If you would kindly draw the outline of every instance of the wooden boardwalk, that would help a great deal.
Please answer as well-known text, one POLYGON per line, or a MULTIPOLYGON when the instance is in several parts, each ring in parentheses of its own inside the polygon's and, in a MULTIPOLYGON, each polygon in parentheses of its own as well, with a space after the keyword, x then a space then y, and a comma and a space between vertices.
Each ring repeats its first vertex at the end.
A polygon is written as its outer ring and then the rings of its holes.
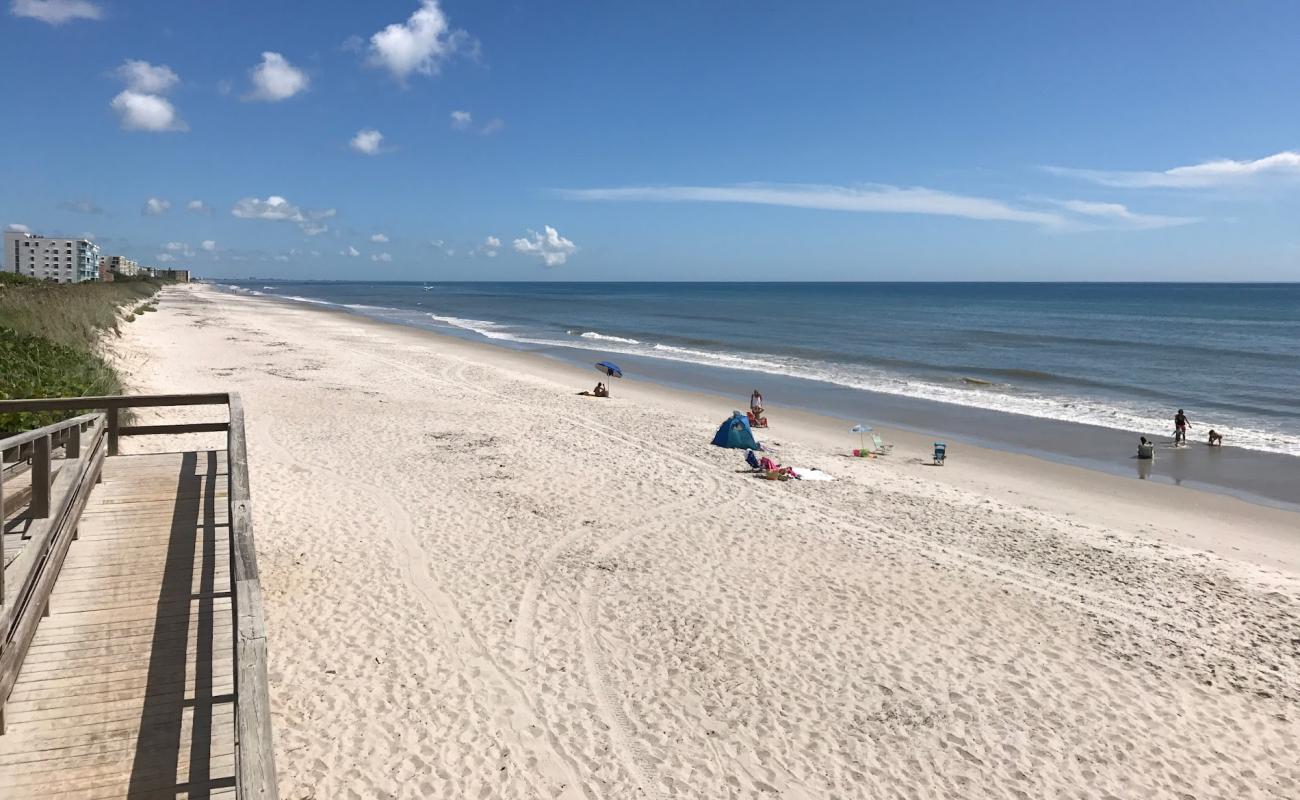
POLYGON ((0 798, 190 798, 235 795, 234 670, 226 461, 224 450, 107 458, 101 484, 95 488, 80 519, 78 540, 72 544, 50 599, 49 616, 41 621, 5 708, 7 731, 0 739, 0 798))

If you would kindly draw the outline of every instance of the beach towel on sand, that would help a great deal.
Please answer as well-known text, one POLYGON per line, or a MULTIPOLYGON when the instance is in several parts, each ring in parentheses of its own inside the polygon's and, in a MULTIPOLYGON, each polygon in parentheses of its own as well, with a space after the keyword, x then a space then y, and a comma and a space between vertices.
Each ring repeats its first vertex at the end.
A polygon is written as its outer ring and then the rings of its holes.
POLYGON ((832 476, 826 473, 816 469, 795 467, 791 469, 791 474, 796 478, 801 480, 818 481, 829 481, 834 480, 832 476))

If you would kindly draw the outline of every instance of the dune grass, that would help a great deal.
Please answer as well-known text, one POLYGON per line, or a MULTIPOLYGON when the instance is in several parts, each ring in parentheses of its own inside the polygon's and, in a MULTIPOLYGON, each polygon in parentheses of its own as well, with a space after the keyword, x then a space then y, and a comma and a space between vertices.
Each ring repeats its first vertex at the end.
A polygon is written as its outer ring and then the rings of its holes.
MULTIPOLYGON (((0 398, 29 398, 112 394, 121 392, 120 378, 96 351, 101 338, 119 334, 119 309, 152 297, 160 286, 154 281, 93 282, 78 284, 52 284, 0 272, 0 398)), ((0 414, 0 435, 37 427, 73 416, 75 412, 48 412, 36 414, 0 414)))

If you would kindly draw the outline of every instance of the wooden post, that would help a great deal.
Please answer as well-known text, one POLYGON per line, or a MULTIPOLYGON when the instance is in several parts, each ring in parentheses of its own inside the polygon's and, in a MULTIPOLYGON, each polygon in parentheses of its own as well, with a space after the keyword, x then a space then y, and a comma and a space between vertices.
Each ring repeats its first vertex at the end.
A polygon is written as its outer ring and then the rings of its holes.
POLYGON ((119 421, 119 409, 116 407, 106 409, 107 417, 108 439, 108 455, 113 456, 118 455, 119 421))
POLYGON ((35 440, 34 445, 32 463, 32 497, 30 506, 32 518, 38 519, 48 518, 50 506, 51 452, 51 436, 47 434, 35 440))
POLYGON ((67 439, 65 443, 64 455, 66 459, 75 459, 80 457, 80 445, 82 429, 80 423, 67 429, 67 439))

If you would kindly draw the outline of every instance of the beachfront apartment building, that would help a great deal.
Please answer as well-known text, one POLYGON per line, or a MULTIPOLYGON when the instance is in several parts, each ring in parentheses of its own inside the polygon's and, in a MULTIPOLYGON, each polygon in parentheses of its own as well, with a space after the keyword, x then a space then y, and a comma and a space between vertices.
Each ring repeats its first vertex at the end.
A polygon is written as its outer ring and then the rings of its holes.
POLYGON ((74 283, 99 280, 100 247, 89 240, 70 237, 50 237, 19 231, 6 231, 4 237, 4 254, 0 269, 40 280, 47 280, 60 283, 74 283))
POLYGON ((124 276, 137 276, 140 272, 140 268, 137 261, 119 255, 107 256, 108 267, 110 271, 116 274, 124 276))

